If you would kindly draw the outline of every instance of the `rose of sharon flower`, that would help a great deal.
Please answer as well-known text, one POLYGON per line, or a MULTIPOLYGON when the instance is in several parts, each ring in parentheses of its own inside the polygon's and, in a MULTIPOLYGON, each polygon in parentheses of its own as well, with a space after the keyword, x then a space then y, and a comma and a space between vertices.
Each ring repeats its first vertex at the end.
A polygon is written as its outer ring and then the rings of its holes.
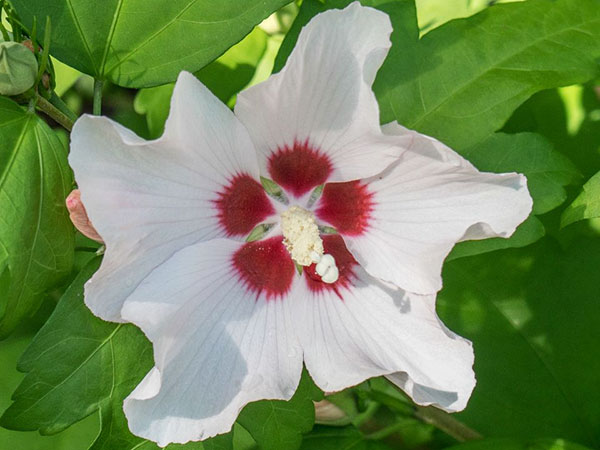
POLYGON ((234 114, 190 74, 183 72, 177 80, 163 137, 148 142, 107 118, 84 116, 74 126, 70 159, 89 217, 107 246, 101 267, 85 287, 85 302, 94 313, 105 320, 135 323, 153 343, 155 366, 123 403, 131 432, 162 445, 203 439, 229 431, 243 405, 261 399, 290 399, 298 385, 304 363, 316 384, 324 391, 337 391, 384 374, 419 403, 454 411, 464 409, 474 385, 472 344, 449 331, 435 315, 435 294, 441 287, 441 264, 457 241, 510 235, 529 214, 532 204, 523 175, 480 173, 471 164, 439 142, 393 123, 380 128, 377 102, 370 87, 390 47, 391 24, 386 14, 354 3, 343 10, 332 10, 316 16, 303 30, 285 68, 265 82, 239 94, 234 114), (278 183, 284 193, 271 199, 260 184, 261 175, 278 183), (269 231, 257 241, 245 242, 246 236, 263 223, 269 231))

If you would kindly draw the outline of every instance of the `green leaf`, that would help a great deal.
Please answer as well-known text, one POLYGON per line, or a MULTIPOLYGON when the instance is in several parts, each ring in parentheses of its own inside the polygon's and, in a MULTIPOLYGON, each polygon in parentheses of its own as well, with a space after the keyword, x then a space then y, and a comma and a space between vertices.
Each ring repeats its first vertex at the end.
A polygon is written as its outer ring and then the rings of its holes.
MULTIPOLYGON (((197 71, 213 60, 251 31, 254 26, 271 13, 286 4, 289 0, 221 0, 217 2, 190 0, 174 0, 167 2, 159 0, 105 0, 101 6, 87 0, 13 0, 12 3, 27 26, 31 27, 35 15, 39 24, 44 23, 43 17, 49 16, 52 24, 52 38, 50 50, 54 56, 70 66, 100 79, 107 79, 124 87, 148 87, 174 81, 181 70, 197 71)), ((43 36, 43 28, 37 32, 43 36)))
POLYGON ((380 442, 368 439, 357 429, 351 426, 345 427, 333 427, 317 426, 311 434, 306 435, 302 443, 301 450, 388 450, 391 448, 380 442))
MULTIPOLYGON (((259 28, 255 28, 249 35, 219 58, 198 72, 196 76, 219 98, 226 103, 250 82, 254 74, 256 66, 266 50, 267 42, 266 33, 259 28)), ((173 92, 174 84, 167 84, 162 86, 140 90, 135 97, 134 104, 135 111, 140 114, 145 114, 151 138, 158 138, 162 133, 170 108, 170 100, 173 92)))
POLYGON ((0 268, 3 268, 0 286, 11 286, 3 291, 0 300, 0 338, 7 336, 22 319, 34 313, 40 305, 44 292, 53 286, 70 271, 73 260, 74 231, 63 202, 72 186, 72 175, 66 160, 67 152, 54 132, 39 118, 27 112, 10 100, 0 97, 0 212, 0 268))
POLYGON ((563 227, 580 220, 600 217, 600 171, 584 184, 582 191, 569 207, 563 212, 561 219, 561 226, 563 227))
POLYGON ((590 238, 578 237, 565 252, 547 237, 534 246, 455 260, 444 266, 444 288, 439 295, 438 310, 443 321, 451 329, 474 342, 477 385, 465 411, 456 415, 458 419, 487 437, 509 437, 517 439, 533 439, 551 436, 558 436, 596 448, 600 445, 600 393, 596 377, 600 370, 600 359, 589 356, 595 354, 600 337, 600 303, 598 299, 598 268, 600 264, 600 237, 590 238))
POLYGON ((306 371, 304 371, 299 386, 291 400, 287 401, 271 400, 252 403, 244 408, 238 419, 238 423, 250 433, 260 448, 266 450, 294 450, 300 448, 302 440, 302 434, 312 430, 315 412, 313 400, 318 400, 322 398, 322 394, 316 387, 306 371))
POLYGON ((588 81, 599 73, 597 59, 600 55, 600 11, 597 0, 529 0, 525 2, 512 3, 493 6, 470 18, 452 21, 432 31, 417 42, 417 31, 413 21, 394 22, 395 29, 392 50, 378 76, 377 91, 379 95, 382 123, 396 120, 403 125, 434 137, 459 150, 475 144, 503 126, 513 111, 532 94, 540 90, 588 81), (398 28, 412 24, 415 28, 410 39, 406 30, 398 32, 398 28))

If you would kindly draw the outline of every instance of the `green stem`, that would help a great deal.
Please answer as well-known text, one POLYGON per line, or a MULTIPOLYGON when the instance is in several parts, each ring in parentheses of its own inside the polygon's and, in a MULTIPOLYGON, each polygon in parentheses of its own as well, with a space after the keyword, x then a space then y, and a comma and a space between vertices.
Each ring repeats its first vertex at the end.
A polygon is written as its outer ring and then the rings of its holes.
POLYGON ((93 115, 101 115, 102 92, 103 84, 102 80, 94 79, 93 106, 93 115))
POLYGON ((74 121, 50 102, 38 94, 37 95, 36 100, 37 102, 36 107, 50 117, 62 126, 69 131, 71 131, 74 125, 74 121))
POLYGON ((48 101, 74 122, 79 118, 64 102, 54 91, 52 93, 48 101))
POLYGON ((427 407, 417 406, 415 416, 423 421, 432 425, 448 434, 460 442, 480 439, 484 438, 481 434, 457 420, 449 414, 432 406, 427 407))

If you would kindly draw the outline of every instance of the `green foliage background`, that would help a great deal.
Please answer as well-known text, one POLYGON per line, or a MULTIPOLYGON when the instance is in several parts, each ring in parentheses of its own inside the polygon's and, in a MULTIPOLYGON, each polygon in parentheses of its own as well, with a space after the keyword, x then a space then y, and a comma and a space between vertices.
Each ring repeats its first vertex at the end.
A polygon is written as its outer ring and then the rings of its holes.
MULTIPOLYGON (((438 311, 447 326, 475 343, 477 385, 466 411, 452 416, 416 406, 384 380, 375 379, 327 398, 339 414, 316 424, 313 402, 324 398, 306 374, 291 402, 265 401, 247 405, 231 433, 200 443, 168 446, 174 448, 217 450, 344 450, 426 449, 481 450, 577 450, 600 447, 600 195, 600 0, 527 0, 509 3, 484 0, 361 0, 362 4, 387 12, 393 22, 392 49, 374 84, 383 123, 393 120, 444 141, 484 171, 525 173, 534 202, 533 213, 511 238, 461 243, 453 251, 444 267, 444 287, 439 296, 438 311)), ((74 185, 67 162, 68 134, 23 97, 0 97, 0 339, 0 449, 87 449, 146 450, 159 448, 130 434, 120 404, 152 365, 152 347, 136 327, 103 322, 91 314, 82 301, 83 285, 98 266, 97 245, 74 231, 63 201, 74 185)), ((206 1, 108 0, 101 5, 85 0, 11 0, 8 9, 19 16, 25 34, 35 35, 41 45, 48 35, 53 87, 36 90, 52 102, 57 98, 77 114, 91 111, 94 79, 103 82, 103 112, 148 139, 161 135, 176 75, 189 69, 223 101, 233 107, 237 93, 283 67, 302 26, 322 10, 347 6, 348 0, 307 0, 286 6, 287 0, 206 1)), ((18 25, 9 16, 2 18, 7 30, 18 25)))

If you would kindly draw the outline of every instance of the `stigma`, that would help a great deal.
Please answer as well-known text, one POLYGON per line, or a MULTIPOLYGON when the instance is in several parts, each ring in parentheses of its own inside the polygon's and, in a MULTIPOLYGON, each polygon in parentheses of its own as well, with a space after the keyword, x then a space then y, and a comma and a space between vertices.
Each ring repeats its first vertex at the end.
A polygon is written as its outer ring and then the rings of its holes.
POLYGON ((339 276, 339 272, 332 255, 324 254, 323 243, 319 233, 319 229, 314 214, 298 206, 293 206, 281 214, 281 227, 284 238, 283 243, 294 261, 301 266, 309 266, 316 263, 315 270, 324 283, 331 283, 336 282, 339 276))

